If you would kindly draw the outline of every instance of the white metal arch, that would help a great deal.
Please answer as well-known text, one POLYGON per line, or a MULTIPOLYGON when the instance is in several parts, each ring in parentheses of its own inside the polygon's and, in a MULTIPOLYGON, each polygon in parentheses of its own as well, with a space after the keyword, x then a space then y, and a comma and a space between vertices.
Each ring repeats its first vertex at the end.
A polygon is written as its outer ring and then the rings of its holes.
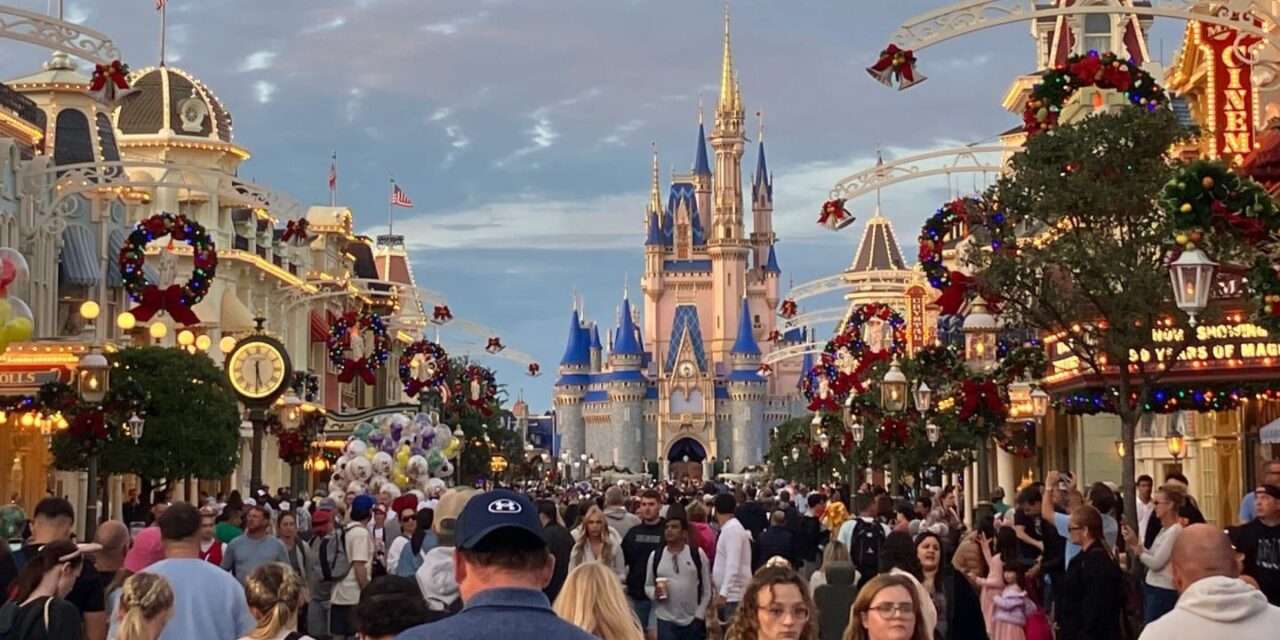
POLYGON ((784 320, 780 328, 782 332, 801 327, 808 327, 819 323, 837 321, 842 320, 848 312, 848 307, 833 307, 824 309, 807 312, 784 320))
POLYGON ((114 41, 101 32, 49 16, 5 5, 0 5, 0 37, 32 44, 65 52, 95 64, 107 64, 120 58, 121 54, 114 41))
POLYGON ((789 359, 802 357, 807 354, 815 354, 822 353, 826 343, 814 341, 790 346, 780 349, 771 352, 762 357, 762 363, 772 365, 789 359))
POLYGON ((998 145, 973 145, 969 146, 933 150, 879 164, 839 180, 830 192, 830 198, 850 200, 899 183, 926 177, 964 173, 1000 173, 1004 166, 984 161, 981 156, 1007 153, 1009 148, 998 145), (950 158, 942 167, 922 168, 919 163, 942 158, 950 158))
POLYGON ((807 282, 792 288, 787 295, 788 299, 797 301, 833 292, 849 290, 851 286, 844 279, 844 274, 833 275, 807 282))
POLYGON ((1226 0, 1218 11, 1210 13, 1209 2, 1202 0, 1152 0, 1151 6, 1122 6, 1114 4, 1058 6, 1036 4, 1027 0, 967 0, 908 19, 892 36, 892 41, 902 48, 917 51, 970 33, 1013 23, 1067 15, 1114 14, 1172 18, 1228 26, 1241 32, 1262 37, 1269 47, 1280 47, 1277 43, 1268 41, 1267 35, 1276 27, 1277 20, 1254 0, 1226 0), (1248 19, 1249 14, 1263 21, 1261 28, 1248 19))

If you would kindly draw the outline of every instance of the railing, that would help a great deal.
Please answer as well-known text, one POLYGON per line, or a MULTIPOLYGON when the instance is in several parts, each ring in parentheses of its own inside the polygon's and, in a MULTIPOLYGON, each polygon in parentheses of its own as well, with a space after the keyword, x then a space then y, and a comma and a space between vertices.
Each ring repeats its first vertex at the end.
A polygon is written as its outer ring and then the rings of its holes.
POLYGON ((14 112, 17 116, 38 128, 43 132, 47 130, 47 115, 33 101, 4 84, 0 83, 0 105, 14 112))
POLYGON ((244 251, 249 251, 249 238, 237 234, 233 240, 233 249, 244 251))

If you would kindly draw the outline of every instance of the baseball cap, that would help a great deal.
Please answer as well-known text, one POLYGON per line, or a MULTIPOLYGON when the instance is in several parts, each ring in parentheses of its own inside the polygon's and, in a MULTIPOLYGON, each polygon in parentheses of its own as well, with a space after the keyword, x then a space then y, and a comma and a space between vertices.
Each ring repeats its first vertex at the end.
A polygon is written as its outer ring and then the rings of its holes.
POLYGON ((332 514, 330 510, 317 510, 312 516, 312 528, 318 528, 332 521, 332 514))
POLYGON ((151 565, 164 559, 164 550, 161 532, 159 526, 151 526, 141 530, 133 537, 132 546, 126 556, 124 563, 124 568, 134 573, 142 572, 151 565))
POLYGON ((1273 498, 1280 500, 1280 485, 1270 484, 1265 484, 1259 486, 1256 490, 1257 493, 1262 493, 1268 495, 1273 498))
POLYGON ((456 538, 457 520, 472 497, 480 493, 474 489, 468 488, 454 488, 447 491, 438 501, 433 512, 433 528, 439 540, 440 545, 448 547, 454 546, 456 538))
POLYGON ((508 490, 498 489, 479 494, 469 500, 458 519, 456 535, 457 548, 465 550, 473 549, 489 535, 498 531, 508 529, 520 530, 529 533, 539 542, 545 544, 543 529, 535 506, 528 497, 508 490))
POLYGON ((361 495, 354 498, 352 502, 350 510, 351 520, 355 521, 359 521, 363 520, 369 516, 376 501, 370 495, 361 495))

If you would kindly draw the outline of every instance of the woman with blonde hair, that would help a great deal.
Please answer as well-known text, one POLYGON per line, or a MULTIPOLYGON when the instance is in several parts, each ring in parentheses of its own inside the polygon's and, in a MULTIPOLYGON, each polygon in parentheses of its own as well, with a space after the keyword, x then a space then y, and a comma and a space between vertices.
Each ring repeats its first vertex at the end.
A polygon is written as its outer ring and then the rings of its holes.
MULTIPOLYGON (((844 544, 832 539, 823 550, 821 567, 813 573, 809 580, 810 594, 816 593, 817 587, 828 584, 826 571, 832 564, 839 563, 851 564, 851 558, 847 548, 844 544)), ((854 574, 854 583, 856 584, 858 577, 855 569, 854 574)))
POLYGON ((165 626, 173 616, 174 594, 167 580, 159 575, 147 572, 141 572, 130 576, 123 582, 117 613, 120 620, 116 640, 155 640, 159 638, 165 626))
MULTIPOLYGON (((255 628, 241 640, 282 640, 296 633, 298 611, 303 602, 305 584, 289 565, 277 561, 260 566, 251 573, 245 584, 246 601, 257 624, 255 628)), ((292 640, 312 640, 310 636, 304 636, 293 635, 292 640)))
POLYGON ((644 640, 645 636, 623 591, 621 583, 610 568, 599 562, 588 562, 578 566, 570 572, 552 608, 560 618, 603 640, 644 640))
POLYGON ((626 581, 627 572, 621 548, 621 539, 618 533, 610 527, 603 511, 597 506, 592 505, 583 518, 580 531, 576 532, 576 541, 570 556, 570 570, 588 562, 599 562, 610 568, 622 583, 626 581))
POLYGON ((868 582, 860 591, 851 609, 849 624, 842 640, 932 640, 926 632, 915 585, 907 576, 895 574, 881 574, 868 582))
POLYGON ((793 569, 780 566, 766 566, 755 573, 744 593, 739 606, 733 616, 725 636, 726 640, 818 640, 817 611, 805 582, 793 569))

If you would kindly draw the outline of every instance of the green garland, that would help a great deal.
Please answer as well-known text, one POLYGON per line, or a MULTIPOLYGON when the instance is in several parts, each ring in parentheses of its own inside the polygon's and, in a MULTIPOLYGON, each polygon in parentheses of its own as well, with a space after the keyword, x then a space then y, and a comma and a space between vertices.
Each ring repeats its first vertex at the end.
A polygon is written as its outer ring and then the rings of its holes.
POLYGON ((1121 59, 1115 53, 1091 51, 1087 54, 1069 57, 1067 63, 1047 72, 1039 84, 1034 85, 1024 111, 1024 127, 1029 137, 1057 127, 1061 111, 1065 104, 1079 88, 1091 86, 1124 92, 1132 104, 1153 111, 1168 102, 1168 97, 1152 76, 1132 61, 1121 59))

